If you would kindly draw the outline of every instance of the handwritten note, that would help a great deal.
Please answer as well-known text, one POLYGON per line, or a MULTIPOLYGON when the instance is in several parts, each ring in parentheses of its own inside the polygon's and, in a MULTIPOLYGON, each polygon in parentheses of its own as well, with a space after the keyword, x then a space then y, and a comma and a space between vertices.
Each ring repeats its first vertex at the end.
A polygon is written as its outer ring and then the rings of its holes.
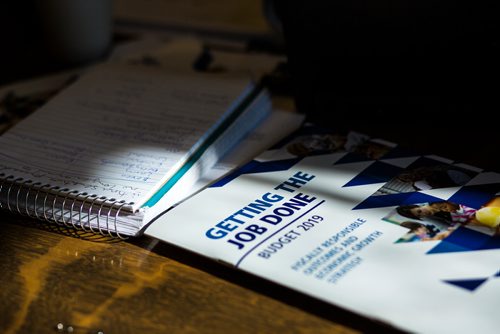
POLYGON ((31 180, 82 192, 133 202, 131 209, 136 209, 179 169, 189 156, 216 127, 234 105, 250 88, 246 79, 177 75, 164 73, 151 69, 126 65, 103 65, 94 69, 31 116, 0 137, 0 174, 31 180))

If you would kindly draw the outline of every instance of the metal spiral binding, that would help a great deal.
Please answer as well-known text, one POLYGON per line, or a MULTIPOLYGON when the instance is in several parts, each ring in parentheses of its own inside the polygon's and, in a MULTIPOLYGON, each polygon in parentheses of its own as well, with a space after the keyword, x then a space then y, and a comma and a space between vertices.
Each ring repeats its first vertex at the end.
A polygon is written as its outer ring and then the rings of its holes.
MULTIPOLYGON (((0 186, 0 194, 4 187, 6 182, 8 182, 10 183, 9 179, 14 179, 14 176, 12 175, 10 175, 6 177, 5 178, 0 186)), ((11 187, 9 187, 9 189, 7 191, 7 208, 9 211, 13 211, 12 210, 11 206, 10 208, 9 197, 11 187)), ((3 205, 0 204, 2 208, 3 208, 3 205)))
POLYGON ((128 237, 119 233, 117 224, 120 213, 124 206, 131 203, 121 200, 78 191, 24 179, 0 172, 0 209, 4 209, 17 214, 71 228, 93 234, 100 234, 107 237, 124 239, 128 237))
POLYGON ((4 188, 5 183, 7 182, 9 178, 14 177, 12 176, 7 176, 3 173, 1 173, 0 176, 2 178, 2 182, 0 184, 0 208, 3 209, 4 207, 2 202, 1 199, 2 192, 4 188))

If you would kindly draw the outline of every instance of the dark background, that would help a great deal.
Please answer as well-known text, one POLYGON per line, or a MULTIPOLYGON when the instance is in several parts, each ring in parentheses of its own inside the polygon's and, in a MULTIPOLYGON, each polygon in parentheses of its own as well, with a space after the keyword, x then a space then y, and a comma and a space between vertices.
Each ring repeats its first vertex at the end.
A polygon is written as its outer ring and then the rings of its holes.
POLYGON ((382 0, 372 1, 350 0, 323 1, 319 0, 277 0, 277 11, 282 19, 298 108, 307 113, 312 120, 341 129, 352 128, 426 152, 430 152, 500 172, 499 122, 494 120, 500 116, 498 62, 500 58, 500 6, 498 2, 487 0, 464 2, 452 0, 382 0))
POLYGON ((68 67, 68 64, 61 64, 52 60, 44 47, 44 40, 40 17, 37 10, 35 0, 26 0, 18 1, 10 0, 0 1, 0 40, 2 44, 0 55, 0 85, 6 84, 15 81, 28 78, 63 69, 68 67))

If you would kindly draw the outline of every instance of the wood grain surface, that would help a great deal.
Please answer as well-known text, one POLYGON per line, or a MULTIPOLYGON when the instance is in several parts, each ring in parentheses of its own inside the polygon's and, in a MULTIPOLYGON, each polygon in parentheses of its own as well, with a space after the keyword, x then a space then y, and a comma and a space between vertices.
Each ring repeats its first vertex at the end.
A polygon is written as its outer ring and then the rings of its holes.
POLYGON ((346 333, 392 331, 391 329, 348 312, 290 290, 150 238, 140 238, 124 242, 97 238, 87 238, 69 230, 52 228, 50 225, 23 219, 0 211, 0 333, 7 333, 200 333, 346 333))

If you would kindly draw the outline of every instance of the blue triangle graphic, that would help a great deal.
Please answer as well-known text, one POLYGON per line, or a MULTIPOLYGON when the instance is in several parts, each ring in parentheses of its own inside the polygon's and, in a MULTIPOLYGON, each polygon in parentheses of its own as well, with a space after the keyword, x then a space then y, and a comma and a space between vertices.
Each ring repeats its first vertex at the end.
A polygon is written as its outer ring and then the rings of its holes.
POLYGON ((376 183, 386 182, 388 181, 400 173, 404 169, 399 167, 378 161, 376 161, 369 166, 346 184, 343 186, 346 187, 364 185, 376 183))
POLYGON ((362 202, 357 205, 353 210, 375 208, 401 205, 405 205, 430 202, 438 201, 442 200, 430 195, 418 192, 412 192, 408 193, 403 193, 383 195, 371 196, 366 199, 362 202))
POLYGON ((289 169, 301 160, 301 158, 295 158, 291 159, 281 160, 275 161, 261 162, 253 160, 244 165, 240 168, 229 174, 210 186, 211 187, 221 187, 243 174, 262 173, 276 171, 281 171, 289 169))
POLYGON ((500 277, 500 270, 498 270, 494 275, 494 277, 500 277))
POLYGON ((412 169, 420 167, 433 167, 437 165, 447 165, 447 163, 442 162, 429 157, 426 157, 422 156, 418 159, 414 161, 411 165, 406 168, 411 169, 412 169))
POLYGON ((500 249, 500 238, 484 234, 480 232, 469 229, 465 227, 460 227, 452 233, 445 239, 426 253, 428 254, 432 254, 456 252, 483 250, 494 249, 500 249))
POLYGON ((455 203, 459 203, 469 207, 478 209, 484 204, 491 200, 496 193, 500 191, 500 183, 495 183, 491 184, 486 184, 476 185, 464 186, 448 199, 455 203))
POLYGON ((371 196, 366 199, 353 208, 353 210, 365 209, 374 208, 385 207, 399 205, 405 201, 412 193, 398 193, 400 194, 395 194, 375 196, 371 196))
POLYGON ((470 247, 465 247, 459 244, 456 244, 445 239, 445 240, 442 241, 427 253, 428 254, 444 253, 461 252, 471 251, 470 247))
POLYGON ((334 165, 350 163, 361 162, 365 161, 369 161, 374 160, 368 158, 364 155, 357 153, 348 153, 334 163, 334 165))
POLYGON ((470 291, 474 291, 475 290, 479 287, 485 282, 487 281, 487 278, 483 279, 478 279, 458 280, 444 280, 444 282, 470 291))

